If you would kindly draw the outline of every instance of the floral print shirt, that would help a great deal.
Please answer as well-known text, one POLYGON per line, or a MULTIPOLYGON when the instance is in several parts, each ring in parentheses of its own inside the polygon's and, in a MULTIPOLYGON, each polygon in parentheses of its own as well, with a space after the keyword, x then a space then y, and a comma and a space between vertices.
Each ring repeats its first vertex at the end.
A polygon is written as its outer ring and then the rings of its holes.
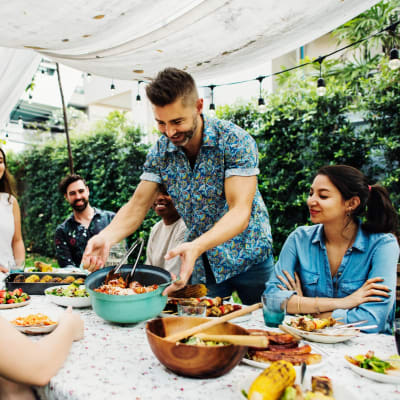
MULTIPOLYGON (((258 174, 258 153, 255 141, 248 133, 233 123, 203 116, 204 123, 203 142, 192 170, 188 159, 182 149, 171 142, 163 135, 150 150, 147 156, 141 179, 164 184, 176 207, 188 228, 186 241, 191 241, 211 229, 216 222, 229 210, 224 191, 224 180, 232 176, 253 176, 258 174)), ((245 271, 253 265, 263 262, 272 254, 272 239, 268 213, 258 188, 253 201, 250 221, 245 231, 230 240, 207 251, 207 256, 217 283, 219 283, 245 271)), ((201 256, 196 262, 192 277, 192 282, 205 282, 205 273, 201 256)))
POLYGON ((88 240, 107 226, 116 214, 114 212, 102 210, 94 208, 94 215, 90 223, 88 228, 87 228, 75 220, 73 214, 57 227, 55 235, 56 258, 60 267, 79 267, 88 240))

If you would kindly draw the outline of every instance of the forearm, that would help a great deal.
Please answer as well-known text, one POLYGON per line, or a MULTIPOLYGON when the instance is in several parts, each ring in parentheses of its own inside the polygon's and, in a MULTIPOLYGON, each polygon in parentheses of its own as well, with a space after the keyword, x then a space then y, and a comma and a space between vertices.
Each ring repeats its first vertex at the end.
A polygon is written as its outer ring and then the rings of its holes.
POLYGON ((3 333, 1 349, 0 371, 0 375, 8 379, 18 382, 22 382, 31 385, 44 385, 48 383, 52 376, 54 376, 60 368, 67 357, 73 338, 72 327, 67 324, 60 324, 53 333, 38 342, 33 342, 29 339, 15 330, 7 321, 2 328, 3 333), (10 346, 15 350, 12 353, 7 350, 10 346))
POLYGON ((24 261, 25 259, 25 249, 23 240, 21 239, 14 241, 16 242, 13 241, 12 245, 14 258, 15 260, 24 261))
POLYGON ((304 297, 296 295, 292 295, 288 301, 287 306, 287 312, 291 314, 296 314, 300 313, 305 314, 318 314, 333 311, 337 309, 345 308, 344 299, 340 298, 311 297, 304 297))
POLYGON ((243 207, 233 208, 226 213, 211 229, 200 236, 192 242, 199 250, 200 254, 229 240, 243 232, 247 227, 249 222, 251 210, 243 207))
POLYGON ((146 181, 142 181, 139 185, 131 199, 121 208, 108 226, 99 233, 112 245, 117 243, 133 233, 139 228, 155 199, 157 192, 157 183, 146 181))

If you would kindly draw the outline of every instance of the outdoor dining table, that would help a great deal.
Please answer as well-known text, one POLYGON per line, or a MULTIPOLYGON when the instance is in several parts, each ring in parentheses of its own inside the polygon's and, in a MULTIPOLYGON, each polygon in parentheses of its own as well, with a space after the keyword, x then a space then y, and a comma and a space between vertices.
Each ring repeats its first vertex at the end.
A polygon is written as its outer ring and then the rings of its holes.
MULTIPOLYGON (((147 340, 145 330, 146 321, 136 324, 120 325, 107 322, 97 316, 91 308, 83 308, 73 310, 80 314, 85 323, 85 335, 83 339, 73 343, 70 353, 64 365, 47 386, 37 389, 41 399, 73 400, 132 399, 136 400, 159 399, 168 400, 199 399, 206 400, 221 399, 225 400, 244 399, 240 389, 246 389, 245 382, 255 378, 263 370, 241 363, 223 377, 211 379, 196 379, 179 376, 165 368, 153 354, 147 340)), ((376 382, 360 376, 355 373, 345 365, 344 355, 364 354, 369 350, 375 350, 377 355, 384 357, 396 354, 394 336, 381 334, 362 334, 345 342, 334 344, 316 344, 312 352, 321 352, 323 357, 320 366, 307 372, 306 379, 310 380, 312 375, 325 375, 351 389, 358 400, 391 400, 400 399, 400 385, 396 385, 376 382)), ((52 303, 44 296, 32 296, 32 302, 25 307, 0 311, 1 315, 9 319, 28 313, 42 312, 50 316, 56 316, 62 313, 65 309, 52 303)), ((248 320, 238 323, 246 328, 267 329, 264 324, 261 309, 251 314, 248 320)), ((32 340, 38 340, 36 335, 32 340)))

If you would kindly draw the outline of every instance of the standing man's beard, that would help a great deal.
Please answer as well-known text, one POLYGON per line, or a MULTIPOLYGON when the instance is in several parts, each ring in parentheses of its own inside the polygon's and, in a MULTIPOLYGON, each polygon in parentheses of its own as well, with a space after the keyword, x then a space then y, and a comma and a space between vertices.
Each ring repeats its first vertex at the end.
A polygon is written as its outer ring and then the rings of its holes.
POLYGON ((77 211, 81 212, 81 211, 85 210, 88 204, 88 200, 84 199, 79 199, 81 200, 77 200, 72 204, 71 205, 74 210, 77 211), (79 202, 81 201, 84 203, 81 205, 76 205, 77 202, 79 202))
POLYGON ((180 147, 184 146, 188 143, 190 139, 192 139, 196 132, 198 127, 197 119, 196 116, 193 119, 193 124, 191 129, 183 132, 176 132, 174 136, 183 136, 184 139, 177 143, 171 138, 168 137, 166 133, 163 133, 171 142, 177 146, 181 146, 180 147))

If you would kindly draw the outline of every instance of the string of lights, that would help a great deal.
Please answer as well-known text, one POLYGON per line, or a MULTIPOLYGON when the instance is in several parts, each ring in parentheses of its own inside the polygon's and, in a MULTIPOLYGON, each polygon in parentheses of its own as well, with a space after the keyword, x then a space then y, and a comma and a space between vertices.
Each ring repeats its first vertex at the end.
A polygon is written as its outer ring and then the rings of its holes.
MULTIPOLYGON (((322 75, 322 64, 325 59, 359 44, 372 38, 387 32, 393 37, 392 49, 390 51, 388 66, 393 70, 400 68, 399 49, 395 48, 394 38, 396 33, 396 29, 400 22, 399 20, 384 28, 364 38, 358 40, 315 59, 311 61, 305 62, 286 69, 281 70, 270 74, 257 76, 258 77, 245 80, 216 84, 212 84, 199 86, 199 88, 210 88, 211 101, 209 106, 209 110, 211 114, 215 113, 214 92, 215 88, 225 86, 237 85, 255 81, 259 81, 259 93, 258 104, 261 110, 265 108, 265 101, 262 95, 262 83, 264 79, 272 77, 304 67, 312 64, 319 63, 319 77, 317 80, 317 94, 321 96, 325 95, 327 90, 325 81, 322 75)), ((146 81, 140 80, 138 83, 138 94, 136 100, 140 102, 139 87, 140 83, 150 83, 146 81)))

